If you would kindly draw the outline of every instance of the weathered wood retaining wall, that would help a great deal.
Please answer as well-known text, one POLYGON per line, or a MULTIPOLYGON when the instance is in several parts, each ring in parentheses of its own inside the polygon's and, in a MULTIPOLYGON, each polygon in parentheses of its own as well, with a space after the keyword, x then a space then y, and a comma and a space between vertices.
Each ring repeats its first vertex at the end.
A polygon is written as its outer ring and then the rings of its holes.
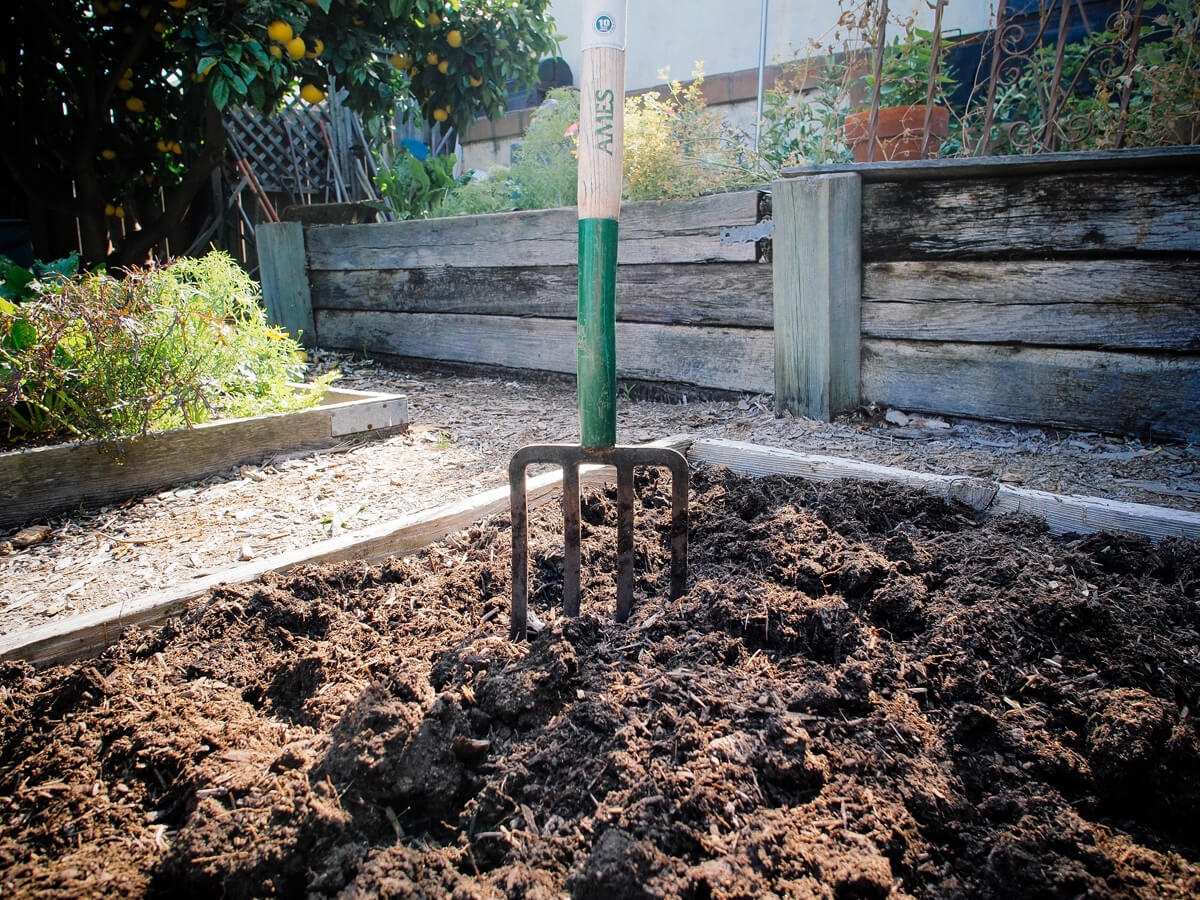
MULTIPOLYGON (((322 347, 398 356, 569 373, 575 372, 577 217, 574 208, 460 218, 304 229, 304 239, 315 336, 322 347)), ((690 200, 624 204, 619 245, 617 349, 618 375, 623 378, 678 383, 735 391, 771 392, 773 360, 771 265, 757 262, 754 237, 738 230, 754 226, 759 217, 759 192, 745 191, 690 200)))
MULTIPOLYGON (((829 305, 811 285, 780 277, 781 237, 792 227, 797 203, 809 205, 799 228, 813 228, 812 197, 823 182, 859 181, 860 208, 825 204, 826 230, 839 234, 858 228, 861 238, 860 342, 826 351, 834 360, 855 357, 860 384, 847 387, 827 363, 822 371, 840 393, 902 409, 1185 439, 1200 439, 1200 154, 1195 147, 1121 154, 1062 154, 1052 158, 942 161, 796 170, 775 188, 776 304, 829 305)), ((828 310, 802 315, 806 331, 779 336, 785 344, 812 345, 810 333, 828 330, 828 310)), ((823 411, 807 381, 776 401, 798 412, 823 411)), ((853 301, 843 293, 834 306, 853 318, 853 301)))
MULTIPOLYGON (((761 196, 754 191, 623 207, 619 253, 617 355, 620 377, 775 395, 776 409, 823 419, 865 401, 908 410, 1200 441, 1200 149, 1162 149, 791 169, 773 187, 773 265, 755 261, 761 196)), ((574 208, 429 221, 324 227, 282 223, 260 226, 265 296, 274 319, 326 347, 415 358, 573 373, 575 368, 576 216, 574 208)))

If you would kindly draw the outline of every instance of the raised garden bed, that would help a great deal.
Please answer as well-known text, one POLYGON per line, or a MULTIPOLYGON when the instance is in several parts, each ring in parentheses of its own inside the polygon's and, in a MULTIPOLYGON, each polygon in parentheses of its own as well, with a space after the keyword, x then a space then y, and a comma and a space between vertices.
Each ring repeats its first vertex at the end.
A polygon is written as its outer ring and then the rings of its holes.
POLYGON ((408 424, 407 399, 399 396, 357 391, 328 389, 319 406, 291 412, 207 423, 195 427, 153 434, 131 443, 120 463, 94 442, 80 442, 0 453, 0 528, 11 528, 33 520, 44 520, 67 510, 100 506, 210 475, 269 456, 330 447, 367 432, 384 431, 408 424))
POLYGON ((476 524, 414 558, 309 567, 214 591, 161 631, 131 635, 102 657, 40 672, 18 663, 3 670, 0 727, 0 880, 13 895, 417 896, 735 897, 766 896, 1194 896, 1200 889, 1200 846, 1191 820, 1200 797, 1200 748, 1190 711, 1200 700, 1200 553, 1194 540, 1052 536, 1035 518, 978 517, 971 507, 893 484, 815 483, 776 475, 757 480, 704 468, 693 477, 691 589, 679 603, 666 603, 665 484, 640 477, 639 601, 629 624, 612 623, 615 501, 610 490, 589 490, 584 502, 585 617, 559 622, 549 605, 561 579, 561 515, 551 504, 532 515, 533 605, 551 625, 525 648, 507 642, 508 529, 503 518, 476 524))

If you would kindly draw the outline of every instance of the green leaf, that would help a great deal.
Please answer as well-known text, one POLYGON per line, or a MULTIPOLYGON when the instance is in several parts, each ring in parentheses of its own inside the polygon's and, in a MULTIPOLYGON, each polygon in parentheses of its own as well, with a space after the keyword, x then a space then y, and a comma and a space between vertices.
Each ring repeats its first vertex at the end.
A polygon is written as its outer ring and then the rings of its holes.
POLYGON ((0 297, 0 313, 11 315, 15 315, 18 310, 17 306, 4 298, 0 297))
POLYGON ((212 66, 218 62, 218 58, 211 56, 203 56, 198 62, 195 70, 197 74, 204 74, 212 66))
POLYGON ((270 57, 268 52, 257 40, 250 40, 244 45, 252 57, 258 62, 264 65, 270 64, 270 57))
POLYGON ((249 85, 248 92, 248 96, 250 103, 259 108, 265 105, 266 98, 264 85, 261 79, 256 79, 249 85))
POLYGON ((224 80, 217 80, 212 83, 211 92, 211 100, 218 110, 222 110, 226 107, 229 97, 229 83, 224 80))
POLYGON ((18 351, 23 350, 31 346, 36 342, 37 336, 36 328, 24 318, 19 318, 12 323, 9 341, 12 347, 18 351))
POLYGON ((330 12, 331 4, 331 0, 317 0, 317 5, 323 12, 327 14, 330 12))
POLYGON ((409 155, 407 159, 409 169, 415 179, 425 190, 429 190, 431 183, 429 176, 423 164, 413 156, 409 155))
POLYGON ((34 261, 34 273, 36 277, 44 279, 47 275, 56 275, 65 278, 70 278, 79 273, 80 257, 78 251, 73 251, 67 256, 48 263, 34 261))
POLYGON ((20 301, 28 295, 28 287, 34 280, 33 273, 16 264, 9 261, 7 269, 0 269, 0 273, 4 278, 4 283, 0 285, 0 298, 20 301))

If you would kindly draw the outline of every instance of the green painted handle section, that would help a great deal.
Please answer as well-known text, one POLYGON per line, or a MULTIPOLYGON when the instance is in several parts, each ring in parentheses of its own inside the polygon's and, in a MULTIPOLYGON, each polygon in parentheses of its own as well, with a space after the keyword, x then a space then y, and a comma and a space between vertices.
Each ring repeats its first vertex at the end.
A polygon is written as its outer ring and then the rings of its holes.
POLYGON ((616 444, 616 389, 615 307, 618 231, 618 221, 611 219, 590 218, 578 220, 578 285, 577 378, 582 444, 587 449, 611 448, 616 444))

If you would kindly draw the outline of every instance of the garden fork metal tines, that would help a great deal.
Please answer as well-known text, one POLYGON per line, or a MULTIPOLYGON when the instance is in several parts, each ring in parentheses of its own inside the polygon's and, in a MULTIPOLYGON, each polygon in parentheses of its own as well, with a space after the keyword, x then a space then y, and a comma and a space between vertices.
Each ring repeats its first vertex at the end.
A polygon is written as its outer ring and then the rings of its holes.
POLYGON ((511 632, 515 641, 526 637, 528 588, 528 535, 526 469, 532 463, 551 463, 562 467, 564 499, 564 613, 578 615, 580 596, 580 466, 591 464, 614 466, 617 471, 617 620, 627 620, 633 604, 633 546, 634 469, 639 466, 666 466, 672 477, 671 550, 671 597, 682 595, 686 584, 688 469, 684 456, 667 447, 616 445, 615 288, 622 171, 624 68, 627 0, 585 0, 582 44, 578 194, 579 211, 577 357, 577 383, 582 445, 550 444, 524 446, 514 455, 509 468, 513 552, 511 632))

